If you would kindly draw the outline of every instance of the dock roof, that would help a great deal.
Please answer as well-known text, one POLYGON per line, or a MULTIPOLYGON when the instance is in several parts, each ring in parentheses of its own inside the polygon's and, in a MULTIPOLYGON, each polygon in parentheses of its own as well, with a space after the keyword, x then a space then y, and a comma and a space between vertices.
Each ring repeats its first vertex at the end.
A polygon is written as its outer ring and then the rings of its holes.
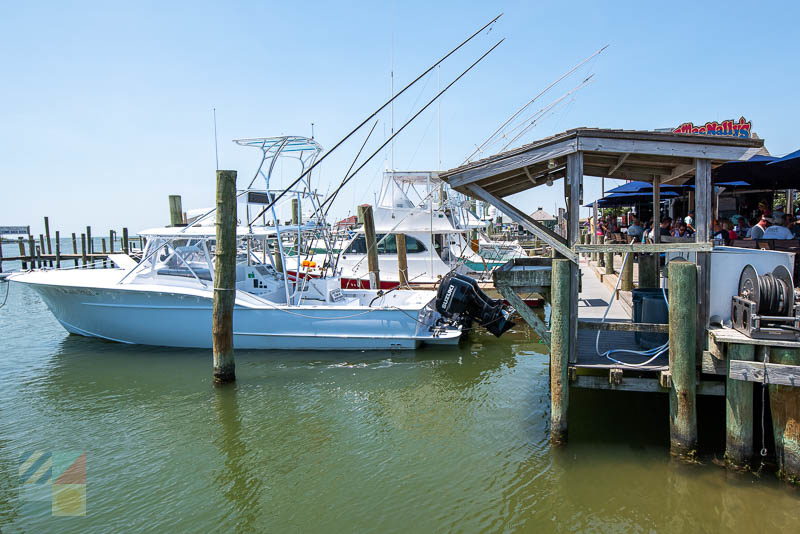
POLYGON ((711 160, 712 167, 733 160, 746 160, 756 154, 766 153, 763 139, 674 133, 670 132, 607 129, 582 127, 573 129, 440 173, 440 177, 455 189, 469 195, 470 191, 466 186, 470 184, 478 185, 493 195, 503 197, 549 183, 566 175, 567 154, 583 152, 583 175, 652 182, 657 177, 663 185, 680 185, 694 178, 696 158, 711 160))

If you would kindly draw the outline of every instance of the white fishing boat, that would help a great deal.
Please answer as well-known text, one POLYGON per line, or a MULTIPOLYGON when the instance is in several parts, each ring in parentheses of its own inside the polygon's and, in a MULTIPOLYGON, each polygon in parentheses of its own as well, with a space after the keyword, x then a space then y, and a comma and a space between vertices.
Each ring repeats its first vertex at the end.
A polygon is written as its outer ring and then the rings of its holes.
MULTIPOLYGON (((300 137, 245 139, 237 143, 262 149, 262 161, 256 174, 267 180, 265 189, 254 189, 256 178, 238 195, 243 200, 238 211, 251 224, 237 228, 238 246, 233 333, 235 349, 365 350, 378 349, 413 349, 423 344, 457 344, 465 324, 475 319, 500 336, 510 325, 503 305, 471 290, 454 301, 453 290, 467 287, 468 281, 454 279, 437 295, 435 291, 342 289, 340 276, 327 259, 318 266, 315 261, 301 260, 302 254, 288 255, 283 246, 285 236, 292 236, 296 251, 302 251, 310 236, 325 236, 329 229, 321 218, 293 225, 280 225, 268 181, 277 157, 296 157, 304 170, 322 149, 314 140, 300 137), (273 224, 255 225, 253 221, 267 222, 265 206, 270 206, 269 215, 273 224), (287 266, 294 261, 294 273, 304 271, 312 276, 293 274, 287 266)), ((155 228, 138 233, 147 240, 139 262, 124 254, 111 255, 115 269, 44 269, 14 274, 9 280, 34 288, 67 332, 125 343, 179 347, 210 348, 212 343, 213 261, 216 243, 215 228, 202 224, 215 214, 208 212, 186 227, 155 228)), ((308 176, 297 190, 285 191, 300 204, 303 199, 316 204, 308 176)))
MULTIPOLYGON (((386 172, 373 214, 377 238, 381 288, 388 289, 399 285, 399 271, 395 236, 403 233, 406 237, 408 278, 411 283, 422 284, 436 283, 451 272, 481 277, 513 258, 527 256, 517 242, 493 242, 484 231, 486 223, 482 221, 470 210, 466 199, 456 197, 433 172, 386 172), (469 234, 474 232, 479 249, 475 251, 469 234)), ((342 272, 343 288, 369 288, 366 240, 361 228, 343 245, 335 264, 342 272)))

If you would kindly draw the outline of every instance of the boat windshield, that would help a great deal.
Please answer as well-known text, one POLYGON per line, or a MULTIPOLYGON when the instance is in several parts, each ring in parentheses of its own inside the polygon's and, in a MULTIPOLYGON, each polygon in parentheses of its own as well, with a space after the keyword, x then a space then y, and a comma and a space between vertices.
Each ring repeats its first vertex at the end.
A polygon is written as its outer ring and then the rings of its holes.
POLYGON ((143 260, 139 265, 136 278, 150 279, 159 276, 165 276, 182 277, 196 279, 201 282, 212 280, 213 266, 212 260, 216 239, 204 239, 191 237, 183 238, 162 238, 156 237, 148 240, 143 256, 143 260))

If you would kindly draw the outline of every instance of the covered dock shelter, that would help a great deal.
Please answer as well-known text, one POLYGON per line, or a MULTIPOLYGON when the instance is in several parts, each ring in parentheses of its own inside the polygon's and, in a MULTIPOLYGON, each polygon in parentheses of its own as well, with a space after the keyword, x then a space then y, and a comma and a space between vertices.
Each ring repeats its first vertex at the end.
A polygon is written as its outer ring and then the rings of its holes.
POLYGON ((735 382, 726 370, 726 341, 731 341, 729 355, 752 360, 754 340, 724 340, 709 334, 709 277, 710 253, 714 248, 710 228, 712 208, 712 169, 734 160, 746 161, 765 150, 763 139, 580 127, 440 173, 440 177, 457 191, 490 204, 553 248, 553 259, 517 260, 496 272, 495 285, 516 306, 513 290, 524 292, 540 289, 552 306, 549 326, 528 309, 520 312, 528 323, 550 344, 551 442, 564 443, 567 436, 567 412, 570 386, 668 393, 670 410, 670 450, 674 455, 693 455, 697 447, 696 394, 724 395, 736 417, 729 423, 725 456, 741 463, 752 457, 752 382, 735 382), (628 179, 651 183, 654 207, 660 204, 661 186, 694 183, 696 242, 661 243, 606 244, 581 242, 580 211, 585 177, 628 179), (692 253, 697 262, 671 261, 669 271, 669 325, 613 321, 578 317, 581 254, 610 252, 634 253, 642 257, 666 252, 692 253), (618 365, 596 354, 594 343, 589 347, 578 339, 582 330, 605 331, 620 341, 636 332, 669 333, 668 362, 642 366, 618 365), (507 200, 509 196, 534 188, 554 185, 561 179, 567 208, 566 236, 558 234, 540 224, 507 200), (542 276, 542 261, 551 262, 550 277, 542 276), (705 365, 710 353, 717 359, 705 365))

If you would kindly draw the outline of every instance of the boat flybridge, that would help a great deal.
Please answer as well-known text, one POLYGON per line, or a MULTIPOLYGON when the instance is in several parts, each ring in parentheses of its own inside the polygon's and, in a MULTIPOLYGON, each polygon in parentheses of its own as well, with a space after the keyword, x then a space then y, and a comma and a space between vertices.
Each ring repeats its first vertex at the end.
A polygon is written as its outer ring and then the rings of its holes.
MULTIPOLYGON (((235 348, 243 349, 290 349, 325 350, 412 349, 424 344, 457 344, 465 325, 473 318, 499 335, 510 327, 503 304, 467 289, 468 282, 457 279, 435 291, 342 289, 340 277, 325 259, 322 266, 289 254, 282 244, 291 235, 299 252, 305 239, 326 239, 328 228, 321 216, 296 224, 281 224, 274 201, 280 194, 269 188, 270 177, 278 157, 297 157, 304 171, 322 150, 315 140, 296 136, 240 140, 239 145, 256 147, 262 150, 262 160, 256 173, 266 181, 264 189, 254 189, 255 179, 238 196, 245 201, 239 208, 239 218, 247 217, 237 229, 236 295, 233 319, 235 348), (307 270, 318 269, 316 276, 293 275, 286 267, 292 260, 307 270)), ((124 254, 110 255, 116 269, 42 269, 14 274, 10 279, 36 290, 60 323, 71 333, 126 343, 179 347, 211 348, 211 333, 216 229, 203 223, 213 219, 213 209, 186 227, 153 228, 138 233, 147 239, 140 262, 124 254)), ((284 196, 319 206, 308 176, 292 191, 284 190, 284 196)))

